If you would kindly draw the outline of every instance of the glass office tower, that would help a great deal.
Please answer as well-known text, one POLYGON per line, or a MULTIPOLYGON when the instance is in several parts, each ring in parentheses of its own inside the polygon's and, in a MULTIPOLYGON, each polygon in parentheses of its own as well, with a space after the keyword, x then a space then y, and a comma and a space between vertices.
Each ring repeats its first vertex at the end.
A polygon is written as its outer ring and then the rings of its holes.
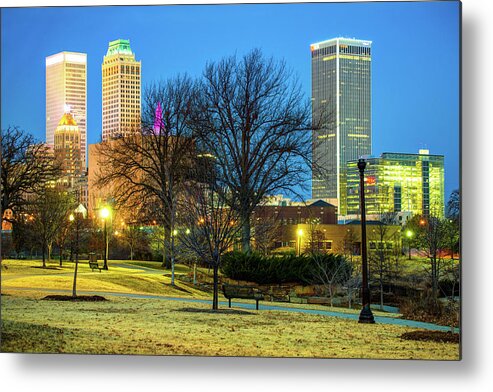
POLYGON ((86 168, 86 146, 87 126, 86 122, 87 116, 87 55, 84 53, 70 52, 62 52, 46 57, 46 142, 49 146, 54 147, 55 141, 55 132, 60 120, 66 111, 70 111, 79 127, 81 148, 80 149, 83 168, 86 168))
POLYGON ((312 67, 312 115, 314 124, 313 137, 312 198, 317 199, 327 199, 330 203, 339 205, 341 189, 341 172, 345 167, 346 162, 356 159, 364 155, 371 155, 371 41, 342 38, 335 38, 330 40, 317 43, 311 45, 312 67))
MULTIPOLYGON (((368 216, 377 219, 384 213, 398 213, 407 212, 411 216, 416 214, 420 215, 440 217, 444 217, 444 155, 430 155, 428 150, 420 150, 418 154, 390 153, 383 153, 379 158, 368 158, 365 173, 365 191, 366 211, 368 216)), ((360 213, 359 202, 359 172, 356 160, 347 163, 345 173, 342 181, 344 192, 341 202, 340 211, 345 219, 351 219, 358 218, 360 213)))
POLYGON ((106 141, 140 131, 141 121, 141 62, 135 59, 135 54, 131 51, 129 40, 119 39, 109 43, 107 53, 104 57, 102 67, 102 140, 106 141))

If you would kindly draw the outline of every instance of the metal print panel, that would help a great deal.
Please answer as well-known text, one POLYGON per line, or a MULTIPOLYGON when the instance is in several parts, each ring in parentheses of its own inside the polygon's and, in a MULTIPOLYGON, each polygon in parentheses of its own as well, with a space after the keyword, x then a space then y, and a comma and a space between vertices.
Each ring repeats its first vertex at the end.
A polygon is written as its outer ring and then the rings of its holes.
POLYGON ((51 353, 385 359, 459 360, 461 285, 459 154, 460 29, 461 5, 458 1, 393 2, 14 8, 1 9, 2 114, 1 213, 1 351, 13 353, 51 353))

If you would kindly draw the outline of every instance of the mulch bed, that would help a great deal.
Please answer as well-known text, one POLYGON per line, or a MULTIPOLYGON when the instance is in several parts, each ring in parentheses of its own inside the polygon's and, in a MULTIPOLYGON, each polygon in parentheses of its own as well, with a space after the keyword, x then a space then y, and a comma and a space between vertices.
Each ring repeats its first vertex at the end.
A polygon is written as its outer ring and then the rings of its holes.
POLYGON ((44 296, 43 300, 67 301, 82 302, 94 302, 107 301, 107 299, 101 296, 97 295, 93 295, 91 296, 87 295, 83 295, 74 297, 70 295, 49 295, 45 297, 44 296))
POLYGON ((32 266, 31 268, 41 269, 56 270, 61 270, 61 268, 57 267, 51 267, 45 266, 47 267, 39 266, 32 266))
POLYGON ((241 310, 231 309, 228 308, 224 309, 219 309, 215 310, 211 309, 189 308, 182 308, 176 310, 182 312, 200 313, 221 314, 228 314, 249 315, 255 315, 255 313, 250 312, 241 310))
POLYGON ((415 331, 411 332, 407 332, 401 335, 401 338, 406 340, 427 341, 439 342, 452 343, 459 343, 459 334, 450 332, 436 331, 415 331))

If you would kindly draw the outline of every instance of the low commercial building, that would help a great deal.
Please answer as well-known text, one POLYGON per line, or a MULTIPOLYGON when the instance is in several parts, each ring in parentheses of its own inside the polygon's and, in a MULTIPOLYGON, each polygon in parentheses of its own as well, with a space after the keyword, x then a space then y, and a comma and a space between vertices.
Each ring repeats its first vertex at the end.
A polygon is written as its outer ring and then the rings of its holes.
MULTIPOLYGON (((294 252, 297 254, 307 252, 320 252, 344 254, 348 256, 356 255, 360 255, 361 251, 361 230, 360 221, 352 221, 347 224, 342 225, 336 224, 301 224, 289 225, 280 230, 280 237, 275 241, 273 251, 294 252)), ((401 227, 398 225, 387 225, 379 221, 369 221, 367 224, 367 247, 369 252, 383 249, 389 252, 400 252, 402 248, 401 233, 401 227)))
MULTIPOLYGON (((420 150, 418 154, 396 153, 384 153, 379 157, 373 157, 366 159, 367 165, 365 171, 365 195, 367 219, 380 219, 382 215, 391 213, 403 219, 416 215, 443 217, 445 204, 444 197, 444 155, 431 155, 428 150, 420 150)), ((347 163, 342 182, 344 192, 342 192, 339 220, 359 219, 360 215, 359 193, 360 183, 359 172, 356 159, 347 163)))

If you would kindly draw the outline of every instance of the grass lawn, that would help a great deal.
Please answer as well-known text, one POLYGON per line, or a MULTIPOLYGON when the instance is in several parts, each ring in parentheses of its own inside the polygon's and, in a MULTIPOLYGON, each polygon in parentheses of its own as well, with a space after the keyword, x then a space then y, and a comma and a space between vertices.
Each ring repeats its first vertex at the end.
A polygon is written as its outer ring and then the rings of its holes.
MULTIPOLYGON (((231 314, 225 306, 219 313, 212 313, 208 304, 179 302, 154 299, 142 299, 108 296, 109 302, 69 302, 40 300, 48 293, 47 289, 72 289, 74 264, 67 263, 60 269, 54 261, 48 266, 55 269, 42 269, 40 261, 3 260, 2 265, 2 292, 1 303, 2 333, 1 350, 5 352, 32 352, 103 353, 159 355, 199 355, 342 358, 459 359, 459 344, 410 341, 399 338, 401 334, 414 330, 406 327, 381 324, 363 325, 355 321, 326 316, 279 311, 248 311, 236 309, 231 314), (13 288, 37 288, 38 290, 21 291, 13 288)), ((210 299, 212 294, 176 280, 177 287, 171 287, 168 272, 137 270, 110 265, 109 271, 92 272, 85 261, 79 265, 78 290, 121 292, 132 294, 150 294, 177 297, 210 299)), ((328 306, 272 303, 279 306, 331 310, 328 306)), ((340 312, 360 313, 356 310, 333 308, 340 312)), ((374 310, 375 315, 383 314, 374 310)))
MULTIPOLYGON (((197 298, 209 297, 209 294, 176 280, 176 287, 171 286, 171 278, 163 275, 169 271, 163 269, 163 274, 150 273, 126 268, 113 266, 112 263, 120 263, 116 261, 109 262, 109 271, 93 272, 89 267, 86 259, 79 263, 77 283, 77 289, 87 291, 101 291, 122 292, 136 294, 152 294, 170 296, 185 296, 197 298)), ((42 264, 36 260, 3 260, 2 265, 2 291, 11 287, 58 289, 72 290, 74 264, 66 261, 61 269, 54 263, 49 264, 47 269, 37 268, 42 264)))
POLYGON ((11 295, 2 295, 2 352, 32 352, 110 354, 255 356, 282 357, 366 358, 425 359, 458 359, 458 345, 451 343, 420 342, 403 340, 399 335, 413 329, 381 324, 363 325, 353 321, 324 316, 302 314, 279 311, 238 311, 234 313, 211 313, 207 304, 187 304, 169 301, 113 298, 109 301, 93 303, 48 301, 11 295))

